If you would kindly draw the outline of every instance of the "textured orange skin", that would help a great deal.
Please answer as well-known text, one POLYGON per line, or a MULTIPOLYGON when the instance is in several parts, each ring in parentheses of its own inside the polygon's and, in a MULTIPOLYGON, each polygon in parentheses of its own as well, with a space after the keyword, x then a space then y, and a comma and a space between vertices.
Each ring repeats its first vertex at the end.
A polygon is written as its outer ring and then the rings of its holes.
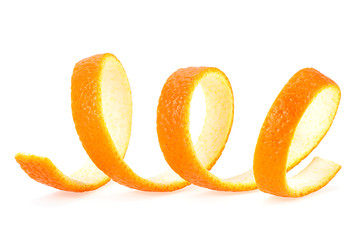
MULTIPOLYGON (((296 128, 305 110, 318 93, 325 87, 333 86, 339 89, 334 82, 314 69, 303 69, 294 75, 279 94, 268 114, 262 128, 256 148, 254 159, 254 173, 259 190, 280 196, 296 197, 308 194, 319 189, 324 186, 294 195, 287 189, 286 172, 296 165, 286 166, 288 151, 296 128)), ((166 183, 162 183, 142 178, 134 173, 123 160, 124 156, 119 156, 105 123, 102 110, 100 75, 104 63, 109 57, 117 59, 111 54, 99 54, 83 60, 76 64, 72 78, 72 111, 77 132, 85 149, 95 164, 106 174, 119 183, 137 189, 147 191, 172 191, 186 186, 190 183, 184 180, 166 183)), ((162 91, 158 107, 157 128, 160 145, 166 159, 170 166, 182 177, 198 185, 212 189, 227 191, 237 191, 250 190, 256 188, 255 183, 248 185, 230 184, 208 173, 220 156, 225 146, 224 144, 207 166, 203 167, 197 159, 189 131, 189 111, 193 92, 203 76, 210 71, 217 72, 223 75, 230 90, 231 86, 226 76, 219 70, 215 68, 200 67, 181 69, 172 74, 167 81, 162 91)), ((17 154, 16 159, 22 168, 30 177, 39 182, 62 190, 79 192, 93 190, 107 183, 110 179, 106 179, 89 185, 66 176, 56 168, 54 164, 47 158, 31 155, 17 154)), ((232 119, 229 125, 229 133, 232 125, 232 119)), ((304 159, 309 153, 299 159, 304 159)), ((226 135, 225 143, 229 134, 226 135)))
MULTIPOLYGON (((190 174, 197 177, 199 173, 192 174, 198 166, 198 161, 182 161, 185 159, 195 159, 196 157, 194 151, 193 144, 190 137, 189 128, 189 119, 190 105, 193 92, 199 81, 204 71, 214 70, 213 68, 201 67, 189 67, 191 68, 180 69, 173 73, 168 79, 163 87, 159 101, 157 113, 157 129, 160 146, 167 161, 172 168, 173 169, 179 169, 178 173, 181 177, 190 174)), ((207 168, 210 169, 216 162, 221 154, 222 150, 219 155, 211 163, 207 168)))
MULTIPOLYGON (((15 156, 16 161, 20 164, 21 168, 32 178, 37 181, 44 184, 61 190, 77 192, 89 191, 94 190, 106 184, 110 179, 105 177, 103 180, 92 183, 86 183, 78 181, 69 177, 65 175, 47 158, 34 155, 29 155, 20 153, 15 156)), ((97 57, 98 59, 101 57, 97 57)))
POLYGON ((69 177, 65 175, 47 158, 34 155, 27 155, 19 153, 15 157, 17 161, 21 167, 28 175, 30 177, 36 181, 41 183, 64 191, 81 192, 94 190, 106 184, 111 179, 107 178, 93 183, 86 183, 78 181, 69 177))
MULTIPOLYGON (((320 91, 327 87, 335 87, 340 91, 336 83, 316 70, 311 68, 301 70, 294 75, 284 87, 274 102, 266 118, 261 130, 257 143, 255 152, 253 169, 255 178, 258 188, 262 191, 279 196, 290 197, 297 197, 306 195, 323 187, 324 185, 319 188, 293 195, 288 189, 286 179, 286 167, 288 151, 294 135, 295 130, 303 114, 311 102, 320 91)), ((309 154, 302 156, 301 160, 305 158, 309 154)), ((324 136, 324 134, 318 143, 318 145, 324 136)), ((330 180, 335 176, 334 174, 330 180)))
POLYGON ((19 164, 24 171, 32 178, 37 181, 46 185, 62 190, 69 190, 66 183, 67 181, 63 176, 59 174, 57 169, 49 159, 43 158, 39 161, 37 156, 31 156, 26 159, 20 155, 16 155, 16 159, 19 164), (38 164, 34 164, 34 159, 37 159, 38 164))
MULTIPOLYGON (((233 184, 227 181, 222 180, 208 172, 216 162, 220 156, 225 146, 224 144, 218 153, 207 167, 202 166, 197 157, 189 131, 189 125, 190 105, 194 90, 206 73, 212 71, 222 75, 226 84, 232 93, 231 86, 225 74, 216 68, 198 67, 200 68, 191 68, 181 69, 172 74, 164 85, 160 98, 158 107, 157 128, 160 146, 164 154, 166 160, 173 170, 185 179, 194 184, 215 190, 230 191, 238 191, 251 190, 256 188, 255 183, 249 185, 245 184, 233 184)), ((229 124, 229 134, 232 124, 232 118, 229 124)), ((227 133, 226 138, 223 142, 226 143, 229 135, 227 133)))
POLYGON ((117 58, 111 54, 103 54, 84 59, 76 64, 72 77, 72 111, 76 129, 84 148, 95 165, 113 180, 123 185, 136 189, 146 191, 171 191, 180 189, 190 184, 189 182, 183 180, 166 183, 157 182, 143 178, 134 173, 130 167, 123 161, 124 156, 119 156, 112 139, 109 133, 102 113, 101 86, 100 74, 103 63, 108 57, 117 58))
MULTIPOLYGON (((180 69, 171 75, 166 82, 163 88, 159 101, 157 113, 157 130, 160 146, 167 161, 173 170, 178 169, 178 175, 183 176, 191 174, 196 177, 200 174, 198 173, 193 174, 194 169, 198 168, 198 161, 183 161, 186 159, 196 159, 192 142, 190 137, 189 128, 189 121, 190 105, 193 92, 199 81, 204 71, 208 71, 209 68, 205 67, 189 67, 191 68, 180 69)), ((219 155, 212 161, 210 166, 206 167, 209 169, 215 164, 221 154, 222 150, 219 155)))
POLYGON ((101 181, 91 184, 87 184, 73 179, 65 175, 60 171, 57 168, 48 158, 33 155, 29 155, 17 154, 15 158, 20 165, 23 170, 28 174, 28 176, 37 181, 44 184, 61 190, 77 192, 81 192, 94 190, 106 184, 111 179, 105 179, 101 181))

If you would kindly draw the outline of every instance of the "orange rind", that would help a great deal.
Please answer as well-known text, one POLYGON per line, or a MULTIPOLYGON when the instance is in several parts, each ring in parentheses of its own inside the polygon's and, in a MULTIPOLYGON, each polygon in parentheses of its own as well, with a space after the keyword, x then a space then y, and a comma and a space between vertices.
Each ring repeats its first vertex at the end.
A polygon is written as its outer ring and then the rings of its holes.
POLYGON ((201 68, 191 68, 181 69, 172 74, 164 85, 159 101, 157 119, 157 129, 160 146, 166 160, 173 170, 183 178, 192 183, 199 186, 215 190, 230 191, 243 191, 255 189, 256 187, 252 170, 246 172, 240 175, 227 179, 221 179, 210 172, 211 164, 216 162, 223 150, 227 141, 232 125, 234 113, 234 103, 233 94, 229 80, 223 72, 216 68, 199 67, 201 68), (204 125, 201 133, 195 145, 193 144, 189 130, 190 107, 193 94, 195 89, 200 84, 205 95, 206 107, 206 115, 204 125))
POLYGON ((94 190, 104 185, 111 179, 101 171, 90 161, 86 162, 83 167, 78 170, 69 176, 62 173, 48 158, 39 156, 21 153, 18 153, 15 158, 20 165, 23 170, 32 178, 37 181, 44 184, 61 190, 77 192, 82 192, 87 191, 94 190))
POLYGON ((160 175, 147 179, 136 174, 127 164, 124 159, 131 133, 132 109, 132 103, 131 92, 127 76, 119 60, 113 54, 103 54, 90 57, 81 61, 76 64, 72 77, 72 111, 76 129, 84 148, 95 165, 113 180, 123 185, 136 189, 146 191, 171 191, 183 188, 190 184, 170 169, 160 175))
POLYGON ((274 102, 268 113, 259 135, 255 151, 253 169, 258 188, 262 191, 279 196, 290 197, 298 197, 303 196, 318 190, 327 184, 337 173, 340 170, 341 166, 331 161, 316 157, 307 167, 295 176, 288 178, 286 172, 306 158, 319 143, 326 134, 330 127, 335 117, 339 104, 341 96, 340 90, 336 83, 316 70, 311 68, 307 68, 300 71, 295 74, 284 87, 274 102))
POLYGON ((245 191, 257 189, 256 177, 260 190, 282 196, 302 196, 319 189, 328 183, 339 170, 340 166, 330 161, 317 158, 302 172, 289 180, 291 188, 284 193, 270 190, 274 183, 277 188, 285 184, 285 174, 303 160, 319 143, 329 129, 335 116, 340 100, 340 90, 334 82, 314 69, 303 69, 294 76, 283 89, 268 114, 259 139, 255 153, 254 170, 250 170, 234 177, 223 179, 216 176, 209 171, 210 154, 224 150, 218 147, 222 142, 225 146, 233 117, 233 93, 228 79, 220 70, 212 68, 179 69, 170 76, 163 88, 158 107, 157 128, 160 145, 166 160, 173 170, 186 180, 196 185, 214 190, 227 191, 245 191), (206 113, 205 124, 196 144, 193 144, 189 130, 189 123, 190 105, 194 89, 200 84, 204 92, 206 103, 206 113), (284 157, 284 152, 289 149, 288 159, 284 157), (277 164, 276 156, 278 156, 281 165, 277 164), (267 132, 271 134, 266 137, 267 132))
POLYGON ((193 67, 176 70, 167 80, 160 95, 157 112, 157 130, 160 147, 171 169, 154 177, 144 178, 135 173, 124 160, 131 134, 132 116, 132 99, 128 78, 122 65, 114 55, 107 53, 93 56, 80 61, 74 66, 71 88, 72 114, 76 129, 83 146, 91 160, 70 176, 63 174, 48 158, 20 153, 15 158, 25 172, 36 181, 62 190, 79 192, 94 190, 104 185, 111 179, 121 184, 137 190, 166 192, 183 188, 191 183, 206 188, 223 191, 246 191, 258 188, 265 192, 284 197, 300 197, 316 191, 326 185, 342 167, 338 164, 317 157, 303 170, 294 177, 287 177, 286 173, 307 157, 323 138, 329 129, 335 117, 339 104, 341 95, 339 87, 333 81, 316 70, 311 68, 304 69, 296 73, 283 88, 270 109, 260 132, 255 151, 253 169, 231 178, 221 179, 210 172, 224 149, 231 130, 234 114, 234 99, 230 82, 224 73, 217 68, 207 67, 193 67), (190 132, 190 110, 193 94, 199 84, 203 89, 206 105, 206 114, 203 129, 194 145, 190 132))
POLYGON ((93 56, 80 61, 75 65, 72 77, 71 91, 72 113, 76 129, 83 146, 92 161, 70 176, 64 175, 48 158, 20 153, 16 155, 16 159, 22 168, 30 177, 39 182, 62 190, 78 192, 93 190, 107 183, 110 179, 129 187, 146 191, 171 191, 185 187, 190 184, 170 170, 149 179, 145 179, 134 173, 124 160, 131 133, 132 105, 130 86, 125 72, 122 65, 114 55, 108 53, 93 56))
MULTIPOLYGON (((132 107, 132 101, 129 83, 125 72, 121 64, 113 54, 100 54, 82 60, 75 65, 72 77, 71 93, 73 118, 77 132, 84 148, 93 162, 102 172, 115 181, 128 187, 146 191, 171 191, 179 189, 191 184, 170 169, 160 175, 147 179, 139 176, 128 166, 124 159, 131 133, 132 107)), ((233 102, 232 93, 229 81, 221 71, 215 68, 209 68, 203 67, 197 68, 180 69, 171 76, 167 83, 171 83, 171 79, 177 76, 183 79, 202 75, 205 80, 203 85, 205 91, 214 92, 216 87, 224 87, 223 91, 207 97, 209 113, 206 119, 207 124, 197 143, 197 147, 202 155, 204 164, 203 168, 206 172, 215 164, 224 148, 231 129, 233 117, 233 102), (221 99, 217 102, 214 98, 221 99)), ((27 156, 19 153, 16 158, 28 175, 36 180, 51 186, 64 190, 76 191, 85 189, 78 186, 79 182, 64 175, 48 159, 34 156, 27 156)), ((160 104, 158 110, 157 124, 159 137, 163 137, 163 133, 159 131, 164 124, 168 113, 172 113, 168 127, 178 129, 182 126, 188 127, 188 114, 191 97, 187 96, 185 100, 171 92, 169 95, 162 94, 160 104), (163 112, 162 105, 165 107, 169 106, 175 109, 170 112, 163 112), (182 105, 175 105, 176 101, 182 105)), ((183 141, 174 144, 169 150, 181 155, 185 148, 184 140, 191 138, 187 129, 172 137, 183 141)), ((99 179, 100 176, 88 175, 88 181, 99 179)), ((170 132, 165 132, 164 140, 170 138, 170 132)), ((167 154, 162 142, 160 141, 162 150, 167 154)), ((79 172, 87 172, 82 168, 79 172)), ((183 88, 183 84, 176 86, 183 88)))

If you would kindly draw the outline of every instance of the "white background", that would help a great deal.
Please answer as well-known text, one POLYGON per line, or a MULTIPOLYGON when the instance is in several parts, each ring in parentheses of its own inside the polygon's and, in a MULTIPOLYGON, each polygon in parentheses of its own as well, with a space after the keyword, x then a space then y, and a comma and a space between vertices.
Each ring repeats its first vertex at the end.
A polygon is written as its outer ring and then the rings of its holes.
MULTIPOLYGON (((1 194, 0 203, 0 239, 159 239, 363 239, 364 198, 362 194, 363 189, 364 81, 364 6, 357 1, 184 1, 153 1, 97 1, 75 1, 67 3, 63 1, 0 1, 0 158, 1 162, 0 173, 1 194), (149 193, 133 190, 113 182, 95 191, 81 194, 64 192, 40 184, 32 180, 21 170, 14 157, 17 152, 31 153, 49 157, 67 175, 78 169, 88 157, 78 139, 72 119, 70 103, 70 79, 74 64, 81 59, 103 52, 111 52, 119 58, 127 72, 133 95, 133 124, 131 141, 125 159, 136 172, 145 177, 155 175, 168 167, 159 148, 156 130, 156 110, 160 92, 166 79, 178 68, 192 66, 215 66, 226 73, 232 84, 235 100, 235 116, 232 131, 225 150, 212 172, 222 177, 228 177, 251 169, 256 141, 267 111, 283 86, 294 73, 305 67, 314 67, 337 82, 342 91, 342 101, 332 128, 314 152, 296 168, 301 169, 316 155, 342 164, 342 170, 325 188, 306 197, 295 199, 280 198, 257 191, 234 193, 217 192, 193 186, 171 193, 149 193)), ((196 93, 192 115, 193 135, 197 134, 201 126, 203 104, 201 96, 196 93)))

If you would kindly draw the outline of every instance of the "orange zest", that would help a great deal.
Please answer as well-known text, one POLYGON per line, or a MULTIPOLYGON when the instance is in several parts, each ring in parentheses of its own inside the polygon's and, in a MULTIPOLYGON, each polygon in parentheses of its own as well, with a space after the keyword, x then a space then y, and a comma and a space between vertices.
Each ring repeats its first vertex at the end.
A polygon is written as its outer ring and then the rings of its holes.
POLYGON ((159 101, 157 119, 157 128, 160 146, 168 163, 175 172, 188 181, 199 186, 215 190, 232 191, 243 191, 255 189, 256 187, 252 170, 246 172, 240 175, 227 179, 223 179, 219 178, 208 171, 217 160, 221 154, 224 148, 230 132, 233 120, 234 110, 233 93, 228 79, 223 72, 215 68, 191 68, 181 69, 172 74, 164 85, 159 101), (189 124, 190 106, 194 90, 200 83, 204 92, 206 104, 206 114, 204 126, 196 144, 193 144, 189 130, 189 124))
POLYGON ((341 166, 333 162, 316 157, 307 167, 298 174, 290 178, 286 177, 286 172, 299 163, 318 145, 329 129, 335 117, 339 104, 341 95, 339 87, 330 79, 314 69, 308 68, 300 71, 295 74, 284 87, 276 99, 267 115, 258 139, 255 152, 253 169, 258 188, 262 191, 279 196, 290 197, 298 197, 303 196, 318 190, 327 184, 336 174, 340 170, 341 166))

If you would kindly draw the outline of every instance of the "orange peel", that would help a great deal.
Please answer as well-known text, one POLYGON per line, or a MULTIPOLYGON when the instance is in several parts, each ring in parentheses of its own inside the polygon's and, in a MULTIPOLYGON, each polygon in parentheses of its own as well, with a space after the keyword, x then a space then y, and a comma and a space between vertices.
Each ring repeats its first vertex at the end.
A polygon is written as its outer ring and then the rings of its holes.
MULTIPOLYGON (((87 161, 81 168, 69 176, 66 175, 62 172, 53 164, 51 160, 45 157, 34 155, 22 153, 18 153, 15 157, 16 161, 20 164, 21 168, 32 178, 37 181, 44 184, 61 190, 77 192, 89 191, 94 190, 104 185, 111 180, 110 178, 97 168, 91 161, 87 161)), ((97 62, 101 60, 101 55, 93 57, 94 62, 97 62)), ((85 73, 87 73, 87 67, 82 70, 85 73)), ((88 75, 91 79, 97 75, 93 76, 88 75)), ((94 71, 92 74, 96 74, 94 71)))
POLYGON ((230 132, 233 120, 234 112, 234 102, 232 89, 229 80, 223 72, 216 68, 199 67, 201 68, 193 68, 181 69, 172 74, 164 85, 159 101, 157 119, 157 129, 160 145, 166 160, 173 170, 178 173, 181 177, 194 184, 203 187, 215 190, 230 191, 243 191, 255 189, 256 187, 252 170, 228 179, 222 179, 216 176, 209 171, 211 164, 216 162, 224 148, 230 132), (205 95, 206 107, 206 114, 204 126, 196 144, 193 144, 189 130, 189 126, 190 106, 194 90, 200 84, 205 95))
POLYGON ((319 189, 327 184, 341 168, 339 164, 316 157, 300 174, 288 179, 285 173, 302 161, 318 145, 329 129, 335 117, 341 97, 339 87, 330 79, 314 69, 304 69, 295 74, 281 91, 268 113, 260 133, 255 151, 253 169, 234 177, 223 179, 216 176, 209 171, 214 165, 224 149, 231 130, 234 114, 234 99, 230 82, 224 73, 217 68, 205 67, 194 67, 179 69, 170 76, 163 87, 157 108, 157 130, 160 147, 171 169, 152 178, 143 178, 135 173, 124 160, 131 133, 132 111, 132 100, 130 87, 124 68, 114 55, 107 53, 93 56, 79 61, 74 67, 71 90, 73 120, 78 134, 84 148, 92 161, 88 162, 71 176, 64 175, 48 158, 20 153, 16 155, 16 159, 24 171, 34 180, 62 190, 79 192, 97 189, 105 184, 111 179, 130 188, 146 191, 172 191, 183 188, 191 183, 214 190, 227 191, 246 191, 258 188, 263 191, 280 196, 293 197, 303 196, 319 189), (204 92, 206 104, 206 114, 204 126, 196 144, 193 144, 189 130, 191 101, 195 89, 200 83, 204 92))
POLYGON ((132 110, 132 101, 129 83, 125 71, 117 58, 111 54, 103 54, 90 57, 80 61, 75 66, 72 78, 72 111, 76 129, 84 148, 95 165, 113 180, 123 185, 136 189, 146 191, 171 191, 183 188, 190 184, 170 169, 163 173, 154 177, 147 179, 136 174, 127 164, 124 160, 130 137, 131 132, 132 110))
POLYGON ((286 172, 306 158, 311 152, 320 142, 326 134, 330 127, 335 117, 339 104, 341 96, 340 90, 336 83, 316 70, 311 68, 301 70, 294 75, 284 87, 274 102, 268 113, 260 132, 255 151, 253 169, 258 188, 262 191, 279 196, 290 197, 298 197, 303 196, 318 190, 327 184, 337 173, 340 170, 341 166, 331 161, 316 157, 308 166, 295 176, 288 178, 286 172))
POLYGON ((21 167, 30 177, 39 182, 44 184, 61 190, 77 192, 82 192, 87 191, 94 190, 104 185, 109 182, 110 178, 104 174, 93 164, 89 161, 84 164, 84 166, 69 176, 66 175, 59 170, 52 162, 52 161, 45 157, 21 153, 18 153, 15 157, 17 162, 19 163, 21 167))
MULTIPOLYGON (((95 165, 90 166, 94 168, 97 166, 105 175, 101 174, 101 176, 109 177, 115 181, 131 188, 147 191, 171 191, 180 189, 190 184, 170 169, 154 177, 147 179, 136 174, 127 164, 124 159, 131 133, 132 109, 132 101, 129 83, 125 72, 121 64, 113 54, 100 54, 82 60, 75 65, 72 77, 71 93, 73 118, 77 132, 84 148, 95 165)), ((19 154, 15 157, 27 174, 36 180, 59 189, 72 191, 91 190, 86 188, 80 188, 80 183, 61 173, 52 163, 49 159, 19 154)), ((221 151, 216 151, 210 157, 207 169, 211 168, 219 157, 226 142, 221 140, 219 147, 221 151)), ((94 184, 101 187, 100 175, 89 174, 86 178, 94 184)), ((225 133, 225 139, 230 132, 231 122, 228 122, 225 133)), ((85 173, 86 171, 83 167, 79 172, 85 173)), ((178 99, 170 99, 175 102, 178 99)), ((204 68, 194 70, 199 71, 204 68)))

